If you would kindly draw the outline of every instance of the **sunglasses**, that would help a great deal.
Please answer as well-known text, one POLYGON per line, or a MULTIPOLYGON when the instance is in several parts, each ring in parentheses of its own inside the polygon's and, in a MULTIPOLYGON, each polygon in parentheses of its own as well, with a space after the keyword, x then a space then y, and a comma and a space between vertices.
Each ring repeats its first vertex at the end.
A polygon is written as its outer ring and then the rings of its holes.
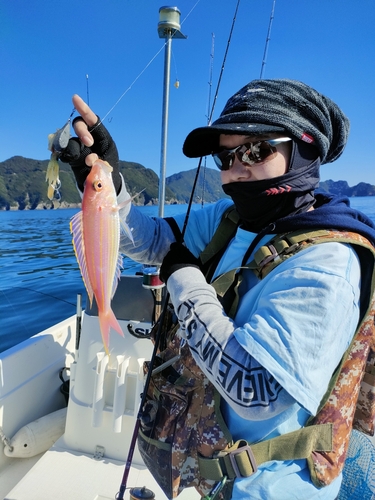
POLYGON ((252 165, 266 161, 264 160, 270 161, 277 151, 276 145, 292 140, 290 139, 292 138, 284 137, 261 141, 249 142, 232 149, 223 149, 217 153, 213 153, 212 156, 218 168, 222 171, 229 170, 232 166, 236 156, 240 162, 246 165, 252 165))

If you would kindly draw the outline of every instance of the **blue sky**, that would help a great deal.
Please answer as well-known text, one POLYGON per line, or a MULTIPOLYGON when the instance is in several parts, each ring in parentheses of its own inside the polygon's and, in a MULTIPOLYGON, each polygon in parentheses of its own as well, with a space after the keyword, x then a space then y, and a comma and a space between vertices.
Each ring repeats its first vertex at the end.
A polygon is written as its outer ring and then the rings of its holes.
MULTIPOLYGON (((238 0, 179 0, 175 3, 151 0, 66 0, 62 1, 28 0, 1 0, 0 5, 0 50, 1 72, 0 97, 1 120, 0 141, 0 162, 17 155, 40 160, 48 158, 47 136, 65 123, 72 111, 71 96, 76 92, 86 99, 88 82, 90 105, 99 116, 104 117, 124 93, 123 97, 104 121, 117 143, 121 160, 138 162, 160 174, 160 162, 164 53, 163 40, 158 37, 159 8, 166 5, 176 6, 181 10, 182 32, 189 37, 185 40, 174 40, 172 44, 171 79, 167 163, 167 175, 195 168, 198 161, 185 158, 181 150, 184 139, 193 128, 206 124, 209 99, 210 76, 212 67, 211 105, 238 0), (213 35, 215 55, 211 58, 213 35), (179 89, 173 86, 178 79, 179 89)), ((374 154, 371 148, 374 140, 375 98, 374 37, 375 0, 276 0, 276 4, 264 78, 290 78, 304 81, 338 103, 351 120, 351 131, 348 145, 341 158, 334 163, 322 166, 321 179, 346 180, 351 186, 362 181, 375 184, 374 154)), ((228 97, 252 79, 259 78, 273 0, 241 0, 214 115, 218 117, 228 97)), ((207 166, 215 167, 209 158, 207 166)))

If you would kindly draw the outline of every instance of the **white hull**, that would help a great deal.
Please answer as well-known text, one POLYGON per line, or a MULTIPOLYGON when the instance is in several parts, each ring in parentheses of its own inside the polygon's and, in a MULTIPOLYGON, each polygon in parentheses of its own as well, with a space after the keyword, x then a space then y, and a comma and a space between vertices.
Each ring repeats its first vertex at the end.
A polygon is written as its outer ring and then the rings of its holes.
MULTIPOLYGON (((0 355, 0 425, 4 440, 12 438, 22 427, 28 437, 31 429, 41 429, 40 421, 31 425, 28 424, 63 407, 65 402, 60 390, 61 382, 59 376, 60 369, 66 366, 70 367, 70 396, 64 433, 49 450, 34 457, 28 458, 14 458, 5 445, 8 457, 0 445, 0 498, 10 500, 46 500, 55 499, 74 500, 115 499, 120 487, 138 410, 144 379, 142 369, 143 361, 151 357, 152 345, 149 340, 136 338, 128 333, 129 322, 135 328, 146 330, 151 327, 146 314, 143 322, 137 305, 137 319, 130 321, 119 319, 125 335, 125 339, 113 332, 110 339, 111 356, 105 356, 96 316, 84 315, 79 353, 75 352, 76 317, 74 316, 5 352, 0 355)), ((153 491, 156 499, 161 500, 167 498, 145 467, 139 453, 136 448, 127 486, 131 488, 145 486, 153 491)), ((133 296, 136 289, 148 301, 149 290, 142 292, 141 277, 127 277, 119 288, 119 295, 125 285, 133 296)), ((178 498, 194 500, 201 496, 193 489, 187 489, 178 498)), ((123 497, 129 499, 129 489, 123 497)))
MULTIPOLYGON (((111 332, 110 344, 111 356, 105 356, 95 311, 91 310, 84 314, 79 352, 75 352, 76 315, 62 322, 0 355, 0 436, 6 446, 0 446, 0 499, 11 500, 114 500, 120 488, 138 410, 144 380, 142 372, 143 360, 151 358, 152 344, 148 339, 139 339, 129 333, 129 325, 139 333, 150 328, 149 314, 151 292, 142 288, 142 278, 128 276, 122 280, 113 302, 113 307, 125 334, 125 338, 111 332), (70 396, 64 428, 60 432, 61 413, 54 413, 66 405, 60 390, 61 383, 59 372, 64 367, 70 367, 70 396), (30 450, 22 451, 22 440, 17 439, 17 434, 25 438, 28 447, 40 443, 35 435, 41 433, 40 441, 48 443, 51 437, 61 435, 52 447, 35 456, 30 456, 30 450), (8 450, 11 443, 17 444, 17 455, 23 454, 26 458, 17 458, 8 450), (132 321, 127 320, 130 310, 133 315, 132 321)), ((153 491, 157 500, 162 500, 166 497, 144 465, 136 448, 129 476, 127 488, 145 487, 153 491)), ((198 500, 201 496, 191 487, 178 496, 183 500, 198 500)), ((129 488, 123 498, 129 499, 129 488)))

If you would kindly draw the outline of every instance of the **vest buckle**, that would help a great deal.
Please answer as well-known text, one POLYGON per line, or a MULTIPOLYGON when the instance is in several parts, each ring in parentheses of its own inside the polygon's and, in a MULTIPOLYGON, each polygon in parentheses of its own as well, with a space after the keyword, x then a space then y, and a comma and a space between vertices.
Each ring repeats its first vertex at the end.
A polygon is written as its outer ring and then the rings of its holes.
POLYGON ((256 473, 258 469, 255 458, 250 446, 244 440, 245 445, 239 447, 235 450, 231 451, 225 456, 229 458, 230 463, 237 478, 244 477, 248 477, 256 473))

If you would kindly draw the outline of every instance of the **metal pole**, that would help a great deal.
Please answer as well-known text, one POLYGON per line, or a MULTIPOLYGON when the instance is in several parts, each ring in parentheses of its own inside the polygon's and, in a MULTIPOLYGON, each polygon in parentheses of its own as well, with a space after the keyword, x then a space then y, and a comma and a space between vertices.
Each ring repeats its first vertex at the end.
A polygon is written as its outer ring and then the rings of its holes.
POLYGON ((166 174, 166 164, 167 146, 168 124, 169 100, 170 74, 171 47, 172 37, 170 33, 166 39, 165 50, 164 73, 164 84, 163 103, 162 126, 161 156, 159 188, 159 217, 164 217, 165 186, 166 174))

